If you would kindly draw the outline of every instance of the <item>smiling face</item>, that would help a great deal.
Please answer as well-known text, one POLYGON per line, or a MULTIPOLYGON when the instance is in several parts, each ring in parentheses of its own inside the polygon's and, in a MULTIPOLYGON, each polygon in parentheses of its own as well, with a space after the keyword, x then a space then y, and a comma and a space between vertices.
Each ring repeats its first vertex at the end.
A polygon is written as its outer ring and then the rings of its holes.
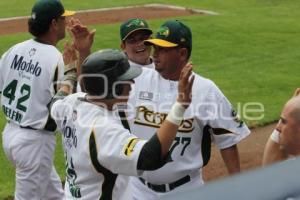
POLYGON ((138 30, 129 35, 121 44, 121 47, 123 51, 127 54, 129 60, 136 63, 143 65, 150 64, 151 62, 150 56, 151 50, 152 49, 148 46, 145 46, 143 42, 145 40, 150 38, 150 36, 149 32, 142 30, 138 30))

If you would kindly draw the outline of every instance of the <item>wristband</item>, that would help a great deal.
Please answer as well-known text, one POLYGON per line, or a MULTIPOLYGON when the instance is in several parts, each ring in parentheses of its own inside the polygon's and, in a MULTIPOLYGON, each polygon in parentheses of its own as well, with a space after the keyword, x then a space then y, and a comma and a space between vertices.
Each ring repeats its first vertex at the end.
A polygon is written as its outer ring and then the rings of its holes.
POLYGON ((173 105, 166 119, 170 122, 179 126, 181 123, 182 122, 184 113, 186 109, 178 102, 176 101, 173 105))
POLYGON ((279 144, 279 133, 280 135, 279 131, 278 131, 275 129, 270 136, 270 139, 276 143, 279 144))

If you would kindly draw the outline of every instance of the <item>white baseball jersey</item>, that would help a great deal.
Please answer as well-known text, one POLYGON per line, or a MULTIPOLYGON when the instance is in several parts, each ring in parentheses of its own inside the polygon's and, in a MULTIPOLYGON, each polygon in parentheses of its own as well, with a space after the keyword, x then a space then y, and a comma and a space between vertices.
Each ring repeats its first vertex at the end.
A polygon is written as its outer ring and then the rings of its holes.
POLYGON ((128 130, 124 128, 116 111, 110 111, 102 107, 90 103, 78 98, 84 97, 85 93, 77 93, 67 96, 65 99, 56 101, 51 110, 51 114, 57 123, 58 127, 62 130, 63 136, 63 143, 65 155, 67 162, 67 172, 65 192, 67 199, 79 198, 83 200, 110 199, 117 200, 130 199, 124 195, 127 191, 128 181, 128 177, 123 175, 139 175, 143 172, 137 170, 137 165, 139 154, 146 141, 137 139, 137 137, 131 134, 128 130))
POLYGON ((30 127, 36 129, 43 129, 45 126, 49 116, 47 105, 54 94, 54 81, 62 79, 64 67, 63 58, 60 52, 54 46, 40 43, 32 39, 30 39, 14 46, 5 53, 2 57, 0 63, 1 72, 0 77, 0 91, 2 91, 1 100, 2 108, 7 120, 8 120, 24 127, 30 127))
MULTIPOLYGON (((243 122, 239 120, 231 104, 219 89, 213 82, 194 73, 195 78, 192 90, 192 103, 186 111, 182 122, 173 144, 170 149, 172 161, 168 163, 158 170, 152 171, 144 172, 142 176, 148 183, 155 184, 166 184, 173 183, 178 186, 182 183, 176 182, 186 176, 199 176, 202 178, 200 171, 203 165, 204 159, 206 163, 207 152, 204 150, 209 142, 212 135, 213 140, 220 149, 226 148, 236 144, 251 132, 243 122)), ((155 133, 165 119, 173 104, 176 100, 178 91, 178 81, 165 80, 157 71, 143 68, 143 73, 135 79, 135 84, 131 92, 128 105, 131 132, 141 138, 148 139, 155 133)), ((141 181, 137 178, 133 177, 134 181, 141 181)))

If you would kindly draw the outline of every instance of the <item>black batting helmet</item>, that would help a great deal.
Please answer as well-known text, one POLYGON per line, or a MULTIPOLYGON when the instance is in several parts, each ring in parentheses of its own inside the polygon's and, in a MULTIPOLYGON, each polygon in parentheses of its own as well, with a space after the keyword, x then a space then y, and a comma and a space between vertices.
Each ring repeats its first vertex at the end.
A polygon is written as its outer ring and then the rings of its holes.
MULTIPOLYGON (((104 49, 91 54, 85 60, 82 65, 81 71, 84 91, 91 95, 96 96, 100 96, 104 95, 105 99, 113 98, 112 89, 113 86, 116 81, 124 81, 131 80, 140 75, 142 71, 141 67, 130 66, 130 65, 126 56, 124 53, 118 50, 108 49, 104 49)), ((116 85, 120 88, 115 88, 117 94, 122 92, 121 85, 116 85)))

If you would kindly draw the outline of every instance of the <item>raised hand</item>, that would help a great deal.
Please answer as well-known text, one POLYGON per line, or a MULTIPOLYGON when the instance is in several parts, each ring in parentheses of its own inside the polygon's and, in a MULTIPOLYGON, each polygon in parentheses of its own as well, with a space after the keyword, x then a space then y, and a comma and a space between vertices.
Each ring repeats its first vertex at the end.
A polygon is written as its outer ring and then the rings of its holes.
POLYGON ((94 40, 94 36, 96 31, 95 29, 91 30, 90 30, 85 26, 77 19, 73 18, 71 18, 68 23, 68 29, 73 39, 73 43, 75 48, 81 53, 82 52, 90 52, 90 50, 94 40))
POLYGON ((185 67, 182 70, 179 78, 178 91, 178 95, 177 100, 180 104, 186 108, 190 105, 192 98, 192 88, 194 81, 195 76, 192 74, 192 70, 193 66, 191 63, 187 63, 185 67))

